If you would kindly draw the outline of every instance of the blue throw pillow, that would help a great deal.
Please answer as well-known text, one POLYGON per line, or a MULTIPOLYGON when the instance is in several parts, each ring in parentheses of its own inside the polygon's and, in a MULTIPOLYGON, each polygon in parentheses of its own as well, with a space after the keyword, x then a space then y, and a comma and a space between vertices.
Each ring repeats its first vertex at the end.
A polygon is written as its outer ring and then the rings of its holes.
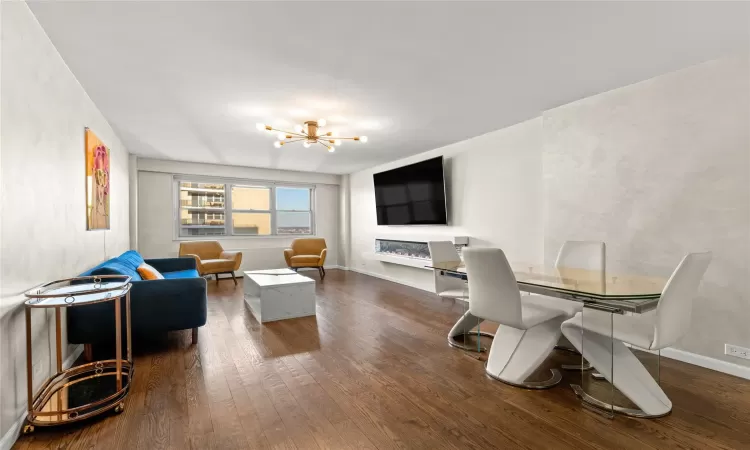
POLYGON ((130 250, 125 252, 121 255, 115 259, 120 261, 124 265, 131 268, 133 272, 136 272, 139 266, 144 263, 144 259, 138 252, 133 250, 130 250))

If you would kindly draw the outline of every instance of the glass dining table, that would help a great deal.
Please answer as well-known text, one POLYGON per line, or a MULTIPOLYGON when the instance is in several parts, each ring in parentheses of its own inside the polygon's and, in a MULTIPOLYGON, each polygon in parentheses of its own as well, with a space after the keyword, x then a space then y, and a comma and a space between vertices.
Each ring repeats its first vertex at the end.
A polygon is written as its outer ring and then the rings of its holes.
MULTIPOLYGON (((614 274, 599 270, 558 267, 524 263, 510 263, 520 291, 527 293, 559 298, 580 303, 582 307, 582 321, 591 320, 596 316, 608 315, 611 323, 616 315, 649 313, 657 308, 661 294, 667 282, 667 278, 638 275, 614 274)), ((579 370, 581 374, 580 384, 570 384, 575 392, 584 401, 584 405, 593 406, 598 411, 612 418, 615 411, 628 410, 632 405, 612 384, 596 371, 591 371, 587 362, 581 356, 581 365, 569 365, 562 368, 579 370)), ((448 338, 457 347, 466 347, 455 343, 457 338, 462 337, 464 343, 468 342, 467 337, 476 336, 477 346, 473 351, 481 352, 487 350, 481 346, 480 336, 493 336, 481 330, 482 320, 471 315, 467 307, 464 314, 453 327, 448 338)), ((461 262, 425 265, 444 276, 454 277, 468 281, 468 273, 461 262)), ((654 378, 659 382, 659 355, 643 351, 636 354, 654 378)), ((465 297, 470 298, 467 284, 465 297)), ((585 347, 587 338, 584 333, 583 340, 585 347)))

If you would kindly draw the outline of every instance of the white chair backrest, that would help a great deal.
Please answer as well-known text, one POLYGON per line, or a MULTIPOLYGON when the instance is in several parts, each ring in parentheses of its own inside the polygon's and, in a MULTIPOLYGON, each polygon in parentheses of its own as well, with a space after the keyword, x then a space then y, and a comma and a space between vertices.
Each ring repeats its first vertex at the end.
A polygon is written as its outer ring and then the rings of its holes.
POLYGON ((667 347, 677 343, 687 332, 690 326, 693 302, 702 278, 712 258, 711 252, 691 253, 685 256, 671 276, 663 290, 656 311, 655 334, 651 349, 655 350, 667 347))
MULTIPOLYGON (((428 246, 431 259, 433 264, 455 263, 457 265, 461 264, 461 259, 454 245, 451 241, 429 241, 428 246)), ((465 282, 461 279, 440 274, 440 271, 434 270, 435 286, 435 292, 439 293, 450 290, 465 290, 465 282)))
POLYGON ((560 249, 555 264, 556 268, 571 268, 606 271, 606 251, 604 242, 596 241, 566 241, 560 249))
POLYGON ((428 246, 432 263, 446 263, 453 262, 460 263, 461 259, 454 245, 451 241, 429 241, 428 246))
POLYGON ((469 283, 469 309, 472 315, 516 328, 523 329, 521 297, 516 279, 505 255, 501 249, 489 248, 465 248, 463 252, 469 283))

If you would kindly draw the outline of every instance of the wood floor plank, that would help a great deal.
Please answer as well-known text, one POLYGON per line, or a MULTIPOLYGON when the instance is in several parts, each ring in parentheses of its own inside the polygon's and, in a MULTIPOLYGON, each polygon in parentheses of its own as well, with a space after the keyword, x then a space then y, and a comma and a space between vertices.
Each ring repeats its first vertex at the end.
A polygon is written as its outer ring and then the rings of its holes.
MULTIPOLYGON (((199 330, 198 345, 192 345, 189 331, 174 332, 147 343, 136 342, 135 374, 124 412, 72 427, 45 430, 20 438, 13 449, 266 449, 490 449, 494 448, 607 449, 750 449, 750 382, 662 357, 661 382, 673 403, 673 414, 657 420, 643 420, 621 417, 609 419, 583 408, 567 384, 576 381, 576 373, 565 372, 563 384, 548 391, 526 391, 491 380, 484 375, 482 359, 447 346, 446 333, 464 310, 463 304, 442 300, 426 292, 352 272, 330 270, 324 282, 316 280, 317 316, 260 324, 245 309, 241 285, 209 283, 208 324, 199 330)), ((555 351, 538 373, 571 361, 570 355, 555 351)), ((495 324, 483 324, 483 330, 494 331, 495 324)))

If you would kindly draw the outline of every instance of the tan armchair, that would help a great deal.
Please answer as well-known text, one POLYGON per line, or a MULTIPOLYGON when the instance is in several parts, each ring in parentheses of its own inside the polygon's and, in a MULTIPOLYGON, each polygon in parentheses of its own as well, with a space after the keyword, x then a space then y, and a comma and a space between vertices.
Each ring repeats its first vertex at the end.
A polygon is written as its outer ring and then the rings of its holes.
POLYGON ((301 268, 317 268, 320 274, 322 280, 325 276, 325 271, 323 267, 327 253, 325 238, 299 238, 293 240, 290 248, 284 250, 284 256, 288 266, 294 270, 301 268))
POLYGON ((197 265, 197 269, 201 276, 214 274, 218 285, 219 279, 219 274, 231 274, 236 286, 237 283, 234 271, 239 269, 242 258, 242 253, 237 251, 224 251, 221 245, 218 241, 189 241, 180 243, 179 256, 192 257, 196 260, 197 265))

